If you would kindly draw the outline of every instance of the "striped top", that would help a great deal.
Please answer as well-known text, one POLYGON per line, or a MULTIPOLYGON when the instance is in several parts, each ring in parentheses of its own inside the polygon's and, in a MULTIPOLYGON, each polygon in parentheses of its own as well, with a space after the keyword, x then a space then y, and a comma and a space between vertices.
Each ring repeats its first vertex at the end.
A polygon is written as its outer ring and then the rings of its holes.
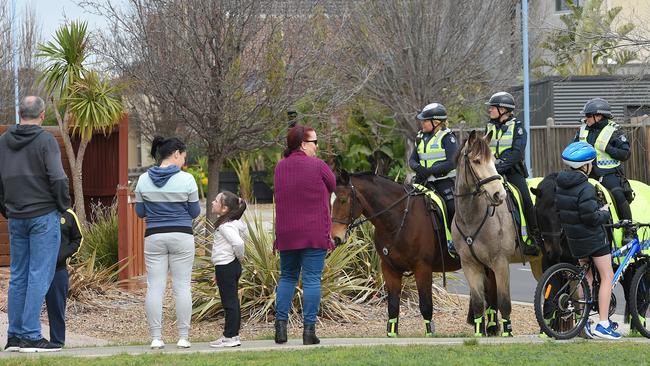
POLYGON ((192 219, 200 214, 198 190, 194 177, 190 174, 182 171, 176 166, 170 166, 165 168, 153 167, 140 176, 135 190, 136 212, 140 217, 146 217, 147 227, 147 235, 165 232, 181 232, 192 233, 192 219))

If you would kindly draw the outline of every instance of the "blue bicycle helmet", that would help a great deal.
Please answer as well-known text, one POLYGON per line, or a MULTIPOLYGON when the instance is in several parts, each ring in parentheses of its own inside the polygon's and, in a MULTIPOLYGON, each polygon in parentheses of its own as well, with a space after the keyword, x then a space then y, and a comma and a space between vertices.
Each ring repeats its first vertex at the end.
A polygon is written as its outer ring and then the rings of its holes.
POLYGON ((576 169, 592 161, 596 158, 597 153, 593 146, 586 142, 581 141, 577 142, 573 142, 566 147, 562 153, 562 158, 564 163, 572 168, 576 169))

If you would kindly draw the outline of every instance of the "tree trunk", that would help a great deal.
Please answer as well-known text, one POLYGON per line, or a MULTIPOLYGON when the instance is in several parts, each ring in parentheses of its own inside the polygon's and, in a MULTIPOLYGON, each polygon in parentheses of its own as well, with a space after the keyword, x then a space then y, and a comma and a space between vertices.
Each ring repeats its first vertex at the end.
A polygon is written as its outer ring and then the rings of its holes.
POLYGON ((85 226, 87 221, 86 217, 83 192, 82 179, 82 167, 83 157, 88 141, 81 141, 78 151, 79 158, 75 156, 74 150, 69 132, 69 113, 66 111, 62 119, 56 107, 54 109, 56 118, 59 126, 59 130, 61 134, 72 177, 71 177, 74 195, 74 205, 75 212, 82 226, 85 226))
POLYGON ((206 215, 209 220, 213 221, 216 219, 216 215, 211 212, 212 203, 219 191, 219 182, 220 168, 222 165, 224 158, 220 153, 215 153, 211 152, 212 150, 209 145, 208 149, 209 153, 208 158, 208 189, 206 203, 206 215))

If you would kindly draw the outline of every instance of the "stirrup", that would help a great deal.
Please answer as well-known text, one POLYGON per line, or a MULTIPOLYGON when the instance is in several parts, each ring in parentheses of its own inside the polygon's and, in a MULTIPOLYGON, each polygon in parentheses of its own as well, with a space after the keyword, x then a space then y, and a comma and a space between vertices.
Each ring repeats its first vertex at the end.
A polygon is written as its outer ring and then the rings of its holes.
POLYGON ((455 247, 453 243, 453 241, 449 240, 447 241, 447 245, 448 253, 449 253, 451 257, 456 258, 458 257, 458 254, 455 247))

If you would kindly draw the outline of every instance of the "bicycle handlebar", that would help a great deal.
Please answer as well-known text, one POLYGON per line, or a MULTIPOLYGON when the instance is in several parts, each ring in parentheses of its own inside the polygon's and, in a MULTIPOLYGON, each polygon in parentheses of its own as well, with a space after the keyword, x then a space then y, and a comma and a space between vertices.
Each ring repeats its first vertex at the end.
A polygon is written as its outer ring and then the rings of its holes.
POLYGON ((603 226, 606 228, 611 228, 618 229, 616 228, 637 227, 635 228, 643 227, 650 227, 650 223, 641 223, 635 222, 631 220, 624 219, 612 224, 604 224, 603 226))

